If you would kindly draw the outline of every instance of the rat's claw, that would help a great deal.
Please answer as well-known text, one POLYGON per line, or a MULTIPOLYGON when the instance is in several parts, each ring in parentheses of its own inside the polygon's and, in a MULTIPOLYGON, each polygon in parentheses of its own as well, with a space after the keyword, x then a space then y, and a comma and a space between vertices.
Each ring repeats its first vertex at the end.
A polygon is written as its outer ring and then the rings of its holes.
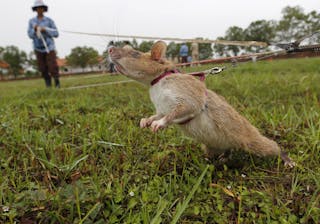
POLYGON ((162 119, 161 120, 153 121, 151 125, 151 129, 153 132, 157 132, 160 128, 164 128, 165 126, 165 125, 162 119))
POLYGON ((160 128, 160 125, 154 122, 151 124, 151 129, 153 132, 157 132, 160 128))
POLYGON ((285 167, 287 167, 292 168, 296 166, 296 163, 288 156, 286 152, 282 151, 281 150, 280 156, 281 158, 284 162, 285 167))
POLYGON ((142 118, 140 122, 140 127, 143 128, 150 126, 150 124, 148 120, 148 118, 142 118))
POLYGON ((296 165, 296 163, 292 161, 288 161, 284 162, 284 164, 285 167, 294 168, 296 165))

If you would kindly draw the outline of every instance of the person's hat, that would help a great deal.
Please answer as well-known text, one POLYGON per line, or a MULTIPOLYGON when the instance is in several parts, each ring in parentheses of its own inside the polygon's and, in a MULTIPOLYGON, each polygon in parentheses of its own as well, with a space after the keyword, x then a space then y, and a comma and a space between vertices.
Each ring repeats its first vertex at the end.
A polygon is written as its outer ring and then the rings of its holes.
POLYGON ((35 0, 35 2, 33 6, 32 5, 32 10, 35 11, 36 11, 37 8, 42 7, 46 10, 44 11, 48 11, 48 6, 45 4, 44 3, 42 0, 35 0))

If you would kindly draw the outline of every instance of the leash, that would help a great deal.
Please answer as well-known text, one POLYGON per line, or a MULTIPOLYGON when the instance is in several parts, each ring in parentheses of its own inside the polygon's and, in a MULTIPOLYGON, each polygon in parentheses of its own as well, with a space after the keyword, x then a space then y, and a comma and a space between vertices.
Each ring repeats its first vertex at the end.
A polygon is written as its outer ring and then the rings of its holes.
MULTIPOLYGON (((146 36, 126 35, 113 34, 99 33, 83 32, 67 30, 60 30, 60 31, 65 33, 82 35, 93 36, 107 37, 120 38, 132 38, 136 39, 157 40, 176 41, 183 42, 187 42, 204 43, 219 44, 224 45, 245 46, 245 47, 252 46, 266 47, 269 45, 265 42, 255 41, 239 41, 219 40, 213 40, 205 39, 207 40, 191 39, 178 38, 164 37, 156 37, 146 36)), ((45 27, 47 30, 56 31, 58 30, 50 28, 48 27, 45 27)))
MULTIPOLYGON (((37 27, 37 29, 36 34, 38 38, 42 40, 44 46, 47 53, 49 53, 49 49, 45 40, 41 32, 41 27, 37 27)), ((48 30, 52 28, 48 28, 46 26, 46 29, 48 29, 48 30)), ((53 28, 52 30, 54 30, 53 28)))
MULTIPOLYGON (((300 43, 307 38, 314 36, 316 34, 320 33, 320 30, 318 30, 309 35, 307 35, 291 43, 279 43, 269 44, 265 42, 255 41, 239 41, 217 40, 213 40, 185 39, 181 38, 161 37, 142 36, 128 35, 120 35, 101 33, 81 32, 77 31, 65 30, 61 30, 62 32, 72 34, 84 35, 105 37, 122 38, 133 38, 138 39, 157 40, 176 41, 185 42, 206 43, 226 45, 243 46, 253 46, 266 47, 271 45, 276 46, 283 49, 288 53, 296 52, 311 51, 320 52, 320 44, 316 45, 299 47, 300 43)), ((40 36, 47 50, 46 43, 40 31, 40 36)), ((45 29, 52 31, 56 31, 58 30, 50 28, 45 26, 45 29)))
MULTIPOLYGON (((280 51, 270 52, 266 54, 267 53, 260 54, 256 54, 239 57, 238 59, 242 60, 246 60, 247 61, 239 61, 234 58, 231 58, 231 64, 229 65, 221 66, 217 66, 207 70, 200 72, 186 73, 189 75, 197 76, 199 77, 203 76, 205 77, 209 75, 217 75, 226 70, 232 68, 239 66, 239 64, 243 64, 248 63, 254 61, 254 62, 269 58, 275 56, 286 54, 286 52, 282 50, 280 51), (258 57, 258 55, 266 55, 262 57, 258 57), (252 60, 247 60, 249 59, 251 59, 252 60)), ((200 78, 200 80, 204 80, 204 78, 200 78)))
POLYGON ((207 40, 191 39, 178 38, 164 37, 157 37, 145 36, 125 35, 121 35, 98 33, 82 32, 66 30, 60 30, 63 32, 73 34, 83 35, 96 36, 104 37, 123 38, 146 39, 149 40, 160 40, 173 41, 186 42, 205 43, 218 44, 225 45, 244 46, 248 47, 249 46, 255 46, 266 47, 269 45, 268 44, 264 42, 254 41, 238 41, 218 40, 213 40, 205 39, 207 40))

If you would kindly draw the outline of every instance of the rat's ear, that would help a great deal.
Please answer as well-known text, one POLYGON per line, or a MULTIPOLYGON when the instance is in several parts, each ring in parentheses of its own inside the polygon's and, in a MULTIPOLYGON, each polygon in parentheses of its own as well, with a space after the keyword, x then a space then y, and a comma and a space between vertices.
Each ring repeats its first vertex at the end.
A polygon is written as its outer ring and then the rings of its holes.
POLYGON ((151 49, 151 59, 153 60, 157 60, 157 61, 161 59, 165 59, 166 51, 167 47, 165 42, 163 41, 158 41, 155 43, 154 44, 151 49))

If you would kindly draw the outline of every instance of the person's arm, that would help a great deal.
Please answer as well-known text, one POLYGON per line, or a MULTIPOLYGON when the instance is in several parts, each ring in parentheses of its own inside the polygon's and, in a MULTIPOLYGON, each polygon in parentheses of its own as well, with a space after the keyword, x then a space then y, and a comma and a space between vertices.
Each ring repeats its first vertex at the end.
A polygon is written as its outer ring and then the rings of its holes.
POLYGON ((51 37, 53 37, 57 38, 59 35, 59 33, 55 24, 53 20, 51 20, 50 18, 48 27, 45 27, 46 34, 51 37))
POLYGON ((35 25, 32 21, 32 20, 29 21, 28 30, 28 34, 29 38, 33 39, 36 38, 36 32, 34 26, 35 28, 35 25))

